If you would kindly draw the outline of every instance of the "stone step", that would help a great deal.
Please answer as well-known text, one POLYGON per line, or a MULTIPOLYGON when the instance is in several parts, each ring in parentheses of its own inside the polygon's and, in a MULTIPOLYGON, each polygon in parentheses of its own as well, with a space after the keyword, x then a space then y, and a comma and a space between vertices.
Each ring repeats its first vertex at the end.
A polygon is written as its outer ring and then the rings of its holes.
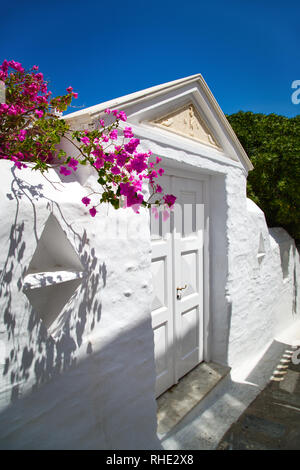
POLYGON ((200 405, 204 405, 208 398, 211 399, 213 394, 218 390, 221 383, 226 376, 229 376, 230 368, 213 362, 203 362, 187 374, 176 384, 160 396, 157 400, 157 422, 158 424, 157 431, 160 438, 172 432, 183 419, 188 417, 197 406, 197 412, 200 405))

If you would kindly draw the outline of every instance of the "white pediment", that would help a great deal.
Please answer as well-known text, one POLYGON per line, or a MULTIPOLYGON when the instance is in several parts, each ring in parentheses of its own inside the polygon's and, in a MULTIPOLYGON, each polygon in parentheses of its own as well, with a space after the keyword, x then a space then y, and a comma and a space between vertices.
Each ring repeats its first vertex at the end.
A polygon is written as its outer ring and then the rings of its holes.
POLYGON ((103 115, 106 108, 124 110, 128 117, 128 124, 135 126, 134 131, 139 137, 143 136, 147 139, 151 138, 155 139, 175 140, 183 147, 193 148, 193 154, 200 149, 194 143, 200 143, 208 148, 201 148, 202 156, 204 151, 212 158, 229 158, 236 162, 241 162, 247 171, 254 169, 252 164, 226 118, 200 73, 192 76, 149 88, 72 113, 62 118, 81 129, 88 125, 97 124, 99 117, 103 115), (176 136, 182 136, 185 140, 177 138, 176 136), (155 127, 160 129, 159 136, 155 127), (172 132, 174 139, 169 139, 172 132))
POLYGON ((168 130, 174 133, 200 142, 204 144, 216 147, 221 148, 219 143, 203 120, 193 104, 191 103, 178 109, 169 114, 154 120, 152 124, 168 130))

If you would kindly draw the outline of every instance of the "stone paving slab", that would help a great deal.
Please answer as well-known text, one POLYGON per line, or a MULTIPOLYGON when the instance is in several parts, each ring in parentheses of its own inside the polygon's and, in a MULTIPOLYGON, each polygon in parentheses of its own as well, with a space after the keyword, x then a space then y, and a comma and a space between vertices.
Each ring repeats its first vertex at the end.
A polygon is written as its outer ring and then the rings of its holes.
POLYGON ((284 354, 268 385, 263 390, 240 417, 231 427, 222 438, 217 448, 219 450, 300 450, 300 365, 293 364, 284 354))
POLYGON ((211 362, 208 363, 202 362, 195 368, 181 379, 178 384, 175 385, 157 399, 157 418, 158 426, 157 430, 160 435, 167 433, 171 430, 200 402, 206 397, 230 371, 230 368, 211 362))

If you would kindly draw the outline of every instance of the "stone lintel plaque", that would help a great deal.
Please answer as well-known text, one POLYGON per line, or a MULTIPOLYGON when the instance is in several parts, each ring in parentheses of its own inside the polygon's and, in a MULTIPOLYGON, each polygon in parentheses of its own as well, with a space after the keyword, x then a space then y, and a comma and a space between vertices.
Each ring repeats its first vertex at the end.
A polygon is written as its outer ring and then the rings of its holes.
POLYGON ((193 104, 189 104, 179 109, 152 122, 160 127, 182 136, 189 138, 214 147, 221 148, 220 145, 203 120, 196 109, 193 104))

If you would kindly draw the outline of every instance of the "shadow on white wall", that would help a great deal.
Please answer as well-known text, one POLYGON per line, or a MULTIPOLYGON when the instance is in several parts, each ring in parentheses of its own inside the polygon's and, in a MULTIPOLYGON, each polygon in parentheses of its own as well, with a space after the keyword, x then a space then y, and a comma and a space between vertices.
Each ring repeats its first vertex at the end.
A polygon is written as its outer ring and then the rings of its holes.
MULTIPOLYGON (((42 184, 34 186, 15 174, 15 168, 11 169, 13 176, 11 187, 11 192, 6 195, 8 199, 16 201, 16 210, 13 224, 11 228, 6 260, 1 275, 0 294, 4 302, 4 323, 7 335, 6 352, 3 376, 9 377, 12 388, 11 398, 12 402, 18 399, 20 390, 34 369, 35 379, 32 389, 35 389, 55 376, 76 364, 76 352, 81 346, 84 331, 88 321, 91 331, 101 318, 101 304, 96 293, 100 286, 105 289, 107 272, 105 263, 101 263, 95 256, 94 250, 90 248, 85 229, 82 236, 75 232, 64 217, 62 209, 57 203, 44 196, 42 184), (18 219, 20 205, 24 199, 29 200, 32 206, 33 234, 36 240, 37 248, 30 262, 25 259, 26 243, 24 239, 24 220, 20 223, 18 219), (45 226, 42 236, 38 239, 37 230, 36 204, 41 199, 46 200, 50 211, 55 207, 59 211, 61 218, 68 227, 73 235, 75 250, 51 212, 45 226), (17 282, 18 292, 24 292, 31 303, 21 319, 17 317, 12 306, 12 281, 21 265, 22 270, 17 282)), ((88 344, 87 353, 92 353, 92 347, 88 344)))

